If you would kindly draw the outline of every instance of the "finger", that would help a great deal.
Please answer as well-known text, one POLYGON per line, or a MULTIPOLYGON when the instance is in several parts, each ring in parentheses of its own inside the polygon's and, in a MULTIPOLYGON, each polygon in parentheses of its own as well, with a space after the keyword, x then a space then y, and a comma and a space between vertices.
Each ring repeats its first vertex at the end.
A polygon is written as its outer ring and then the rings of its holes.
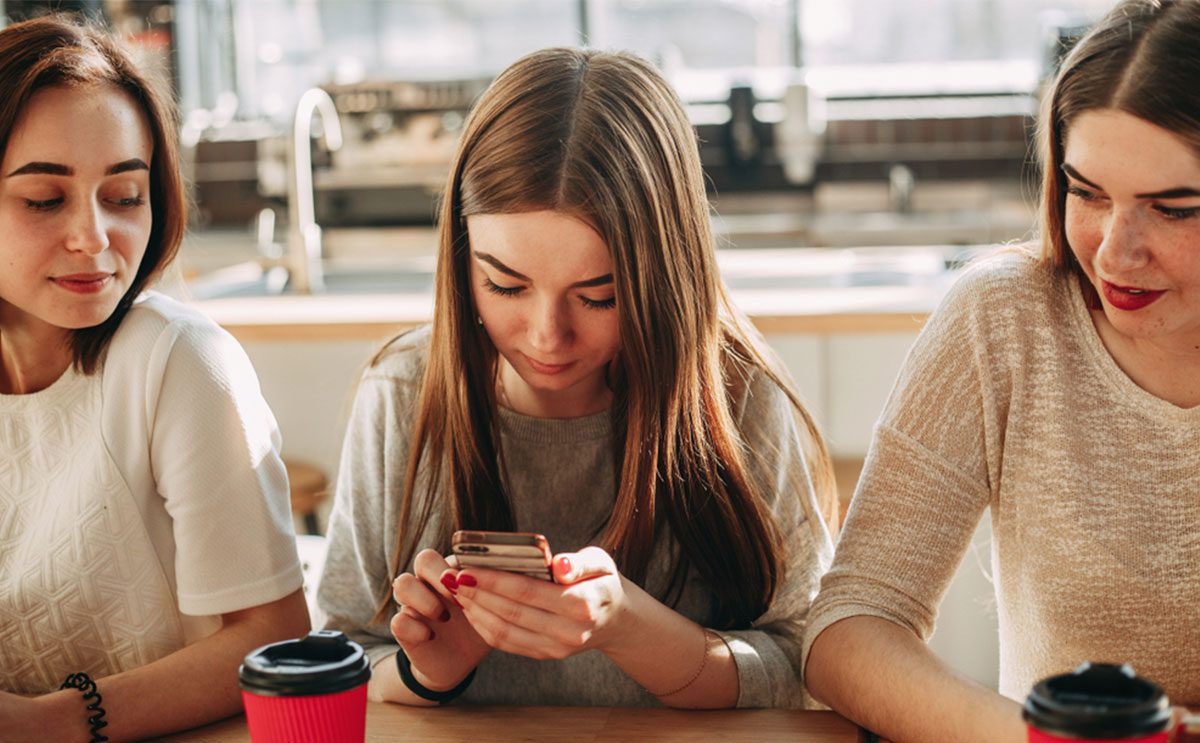
MULTIPOLYGON (((577 649, 584 647, 591 638, 591 626, 572 619, 560 611, 550 611, 516 601, 497 593, 464 586, 459 596, 496 616, 503 622, 528 631, 536 635, 552 637, 556 643, 577 649)), ((561 608, 573 609, 575 600, 567 600, 561 608)))
POLYGON ((479 604, 464 597, 464 614, 477 634, 491 647, 506 652, 540 660, 555 658, 564 658, 573 653, 547 635, 541 635, 505 621, 479 604))
POLYGON ((398 604, 430 621, 439 621, 443 622, 449 620, 449 611, 436 591, 428 584, 410 573, 403 573, 393 581, 393 597, 398 604))
POLYGON ((434 550, 428 549, 421 551, 414 559, 414 573, 433 588, 433 590, 455 606, 459 606, 454 597, 458 587, 455 578, 457 571, 457 562, 452 565, 439 553, 434 550))
POLYGON ((562 589, 551 582, 515 573, 503 571, 472 567, 459 572, 457 576, 458 595, 462 596, 474 590, 481 590, 501 595, 517 603, 553 612, 558 600, 562 593, 562 589))
POLYGON ((575 553, 561 553, 555 557, 552 563, 552 568, 556 583, 563 585, 570 585, 603 575, 617 574, 617 570, 614 562, 609 554, 599 547, 587 547, 575 553))
POLYGON ((426 624, 422 617, 406 608, 394 615, 390 623, 390 629, 397 642, 408 649, 432 640, 436 638, 436 632, 426 624))

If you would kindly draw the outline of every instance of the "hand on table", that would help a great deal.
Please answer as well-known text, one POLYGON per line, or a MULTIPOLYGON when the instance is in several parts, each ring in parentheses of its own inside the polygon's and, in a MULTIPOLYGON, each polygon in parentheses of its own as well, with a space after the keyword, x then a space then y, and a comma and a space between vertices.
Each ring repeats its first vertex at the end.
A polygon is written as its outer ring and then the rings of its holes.
POLYGON ((497 570, 470 568, 458 572, 456 595, 472 628, 492 648, 536 659, 562 659, 589 649, 607 649, 620 643, 632 613, 627 584, 610 556, 601 548, 589 547, 578 552, 557 554, 552 563, 555 583, 497 570))
POLYGON ((393 597, 402 608, 391 620, 391 632, 411 662, 414 674, 421 683, 431 689, 437 690, 453 688, 483 660, 491 649, 472 627, 457 604, 452 591, 457 565, 452 565, 436 551, 427 549, 418 553, 414 561, 414 573, 402 573, 393 583, 393 597))

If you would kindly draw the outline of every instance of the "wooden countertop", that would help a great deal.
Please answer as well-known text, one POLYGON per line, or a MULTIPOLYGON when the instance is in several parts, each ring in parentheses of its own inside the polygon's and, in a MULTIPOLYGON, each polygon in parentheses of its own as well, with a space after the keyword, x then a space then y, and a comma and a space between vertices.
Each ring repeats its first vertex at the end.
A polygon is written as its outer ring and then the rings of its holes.
MULTIPOLYGON (((852 743, 860 740, 859 727, 832 712, 765 710, 686 711, 667 709, 568 707, 516 707, 455 705, 439 708, 415 708, 383 703, 368 703, 366 741, 433 741, 449 743, 474 740, 569 741, 573 743, 640 741, 689 741, 708 740, 795 743, 852 743)), ((239 743, 250 740, 243 716, 236 717, 201 728, 159 739, 181 743, 239 743)))

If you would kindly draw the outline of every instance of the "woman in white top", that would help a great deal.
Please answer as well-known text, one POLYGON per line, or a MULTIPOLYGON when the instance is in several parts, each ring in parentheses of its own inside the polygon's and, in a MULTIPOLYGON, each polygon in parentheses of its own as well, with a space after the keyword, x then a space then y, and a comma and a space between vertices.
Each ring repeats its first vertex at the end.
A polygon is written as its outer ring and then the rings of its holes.
POLYGON ((236 669, 245 652, 264 643, 302 634, 308 629, 277 429, 247 359, 233 339, 194 310, 143 289, 174 259, 185 227, 185 201, 168 98, 158 94, 111 39, 98 30, 53 17, 16 24, 0 32, 0 481, 0 722, 5 740, 87 740, 89 735, 139 739, 233 714, 239 707, 236 669), (59 688, 75 674, 88 674, 98 688, 108 728, 90 724, 82 688, 59 688))

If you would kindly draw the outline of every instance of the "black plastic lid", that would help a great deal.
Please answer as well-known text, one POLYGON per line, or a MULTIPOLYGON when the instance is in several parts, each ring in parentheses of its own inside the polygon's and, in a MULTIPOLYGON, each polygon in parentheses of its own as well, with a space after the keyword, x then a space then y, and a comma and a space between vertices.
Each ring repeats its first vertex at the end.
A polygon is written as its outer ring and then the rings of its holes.
POLYGON ((248 654, 239 668, 240 688, 261 696, 304 696, 336 693, 350 689, 367 682, 371 676, 369 661, 362 647, 337 631, 322 630, 310 632, 306 637, 265 645, 248 654))
POLYGON ((1093 664, 1084 662, 1074 672, 1044 679, 1035 685, 1024 703, 1023 717, 1033 728, 1059 736, 1109 740, 1143 736, 1167 730, 1170 726, 1171 712, 1167 697, 1159 686, 1137 676, 1129 665, 1093 664))

